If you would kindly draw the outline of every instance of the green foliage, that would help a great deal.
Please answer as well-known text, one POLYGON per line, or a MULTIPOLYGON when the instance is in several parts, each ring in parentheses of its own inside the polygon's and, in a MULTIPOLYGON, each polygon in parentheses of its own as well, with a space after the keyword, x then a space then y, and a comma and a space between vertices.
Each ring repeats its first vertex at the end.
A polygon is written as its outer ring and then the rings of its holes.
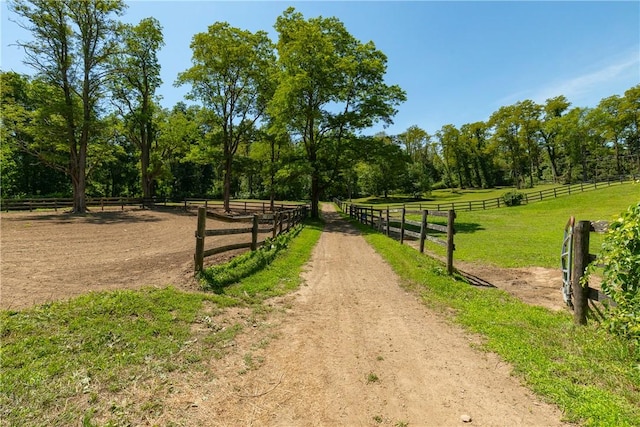
POLYGON ((362 43, 349 33, 342 22, 335 17, 306 19, 291 6, 276 20, 275 28, 279 36, 277 45, 278 61, 281 70, 274 96, 269 107, 269 113, 274 119, 273 127, 279 132, 289 132, 304 149, 311 172, 311 213, 313 217, 318 217, 318 205, 321 193, 340 176, 340 172, 351 167, 357 159, 352 155, 358 143, 357 133, 379 122, 389 123, 396 112, 395 107, 405 100, 406 94, 397 86, 384 83, 387 58, 372 42, 362 43))
POLYGON ((255 139, 256 124, 265 113, 268 101, 272 98, 274 88, 275 62, 274 46, 265 31, 252 32, 233 27, 225 22, 217 22, 209 27, 207 32, 199 33, 194 36, 191 44, 192 52, 192 66, 178 76, 177 85, 190 84, 191 88, 187 98, 201 101, 208 112, 209 137, 200 141, 206 145, 217 145, 222 147, 221 167, 224 172, 223 198, 228 211, 231 191, 234 157, 241 143, 248 143, 255 139))
POLYGON ((230 261, 224 264, 216 265, 205 269, 200 273, 200 278, 203 282, 202 286, 206 290, 210 290, 216 293, 223 293, 225 287, 253 274, 270 264, 280 252, 288 247, 290 241, 298 235, 303 227, 298 226, 288 232, 280 235, 273 239, 267 239, 261 248, 255 251, 250 251, 235 257, 230 261))
MULTIPOLYGON (((603 264, 603 274, 602 289, 604 293, 613 299, 617 306, 607 308, 604 324, 611 332, 631 340, 640 350, 640 203, 631 206, 614 221, 609 226, 609 230, 604 239, 601 250, 598 256, 598 264, 603 264)), ((588 273, 595 271, 594 264, 590 264, 588 273)), ((588 280, 589 274, 584 277, 588 280)))
POLYGON ((502 198, 506 206, 519 206, 524 198, 524 194, 520 192, 514 190, 503 194, 502 198))

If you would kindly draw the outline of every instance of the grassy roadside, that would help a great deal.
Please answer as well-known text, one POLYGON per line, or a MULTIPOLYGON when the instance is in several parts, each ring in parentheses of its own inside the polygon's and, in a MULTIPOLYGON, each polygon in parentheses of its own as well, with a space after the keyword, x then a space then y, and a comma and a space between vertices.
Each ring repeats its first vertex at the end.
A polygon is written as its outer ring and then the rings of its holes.
POLYGON ((147 424, 151 420, 160 418, 165 409, 162 396, 171 396, 173 386, 168 379, 173 373, 207 371, 207 360, 224 357, 234 339, 246 326, 242 322, 223 319, 227 307, 243 307, 250 311, 262 313, 266 310, 262 303, 266 298, 287 293, 300 286, 300 273, 321 233, 323 223, 313 222, 306 225, 273 260, 269 266, 215 294, 200 292, 185 292, 174 288, 129 290, 88 294, 68 301, 48 304, 21 311, 0 311, 0 426, 36 426, 99 425, 114 426, 147 424), (139 400, 130 399, 137 394, 147 397, 139 400))
POLYGON ((529 306, 501 290, 474 288, 459 278, 448 277, 442 264, 417 252, 413 249, 357 224, 367 240, 387 261, 409 289, 421 295, 426 304, 451 316, 453 320, 483 338, 483 348, 498 354, 514 367, 514 372, 534 391, 550 402, 557 404, 564 412, 566 420, 589 426, 629 426, 640 425, 640 351, 598 329, 597 326, 575 327, 568 313, 554 313, 542 308, 529 306))

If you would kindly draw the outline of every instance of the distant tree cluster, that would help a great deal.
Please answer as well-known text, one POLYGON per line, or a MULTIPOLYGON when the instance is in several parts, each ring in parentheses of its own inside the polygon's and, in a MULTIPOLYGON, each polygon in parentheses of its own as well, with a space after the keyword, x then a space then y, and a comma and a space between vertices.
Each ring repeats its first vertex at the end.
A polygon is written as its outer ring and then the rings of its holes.
POLYGON ((356 40, 337 18, 306 18, 291 7, 276 19, 277 42, 271 41, 265 31, 249 32, 220 21, 192 37, 192 64, 177 76, 175 84, 188 86, 190 106, 181 101, 171 108, 162 108, 157 91, 162 83, 157 55, 164 43, 161 24, 154 18, 145 18, 136 25, 123 24, 118 19, 127 9, 123 0, 12 0, 9 7, 32 36, 32 42, 18 42, 25 51, 24 62, 34 70, 33 76, 0 71, 1 118, 1 185, 3 197, 73 196, 75 212, 84 212, 86 196, 203 197, 223 198, 228 209, 231 197, 311 200, 313 214, 317 216, 319 199, 332 196, 385 195, 398 190, 419 197, 438 187, 486 187, 509 184, 524 186, 543 180, 569 182, 637 172, 640 167, 640 86, 629 89, 624 96, 605 98, 596 109, 570 108, 562 95, 542 105, 527 100, 498 110, 489 120, 457 127, 448 124, 432 136, 415 125, 398 135, 364 135, 375 123, 389 124, 406 96, 400 86, 385 84, 387 58, 373 43, 356 40))
POLYGON ((640 173, 640 85, 628 89, 623 96, 615 95, 604 99, 594 108, 569 108, 571 103, 563 96, 547 99, 543 106, 528 99, 509 106, 502 107, 492 114, 488 121, 466 124, 457 129, 450 125, 442 128, 435 136, 443 162, 443 181, 446 186, 475 187, 489 187, 499 184, 510 184, 518 188, 529 187, 540 181, 567 183, 605 179, 640 173))
POLYGON ((372 138, 371 144, 351 169, 344 171, 343 186, 335 189, 336 193, 349 197, 373 195, 386 197, 389 192, 398 192, 418 198, 435 188, 488 188, 499 186, 532 187, 539 182, 569 183, 617 179, 622 176, 640 175, 640 85, 628 89, 623 96, 612 96, 604 99, 594 108, 570 108, 570 102, 563 96, 548 99, 543 106, 530 100, 502 107, 491 115, 488 121, 465 124, 459 127, 449 124, 444 126, 433 135, 414 125, 399 135, 378 134, 372 138))

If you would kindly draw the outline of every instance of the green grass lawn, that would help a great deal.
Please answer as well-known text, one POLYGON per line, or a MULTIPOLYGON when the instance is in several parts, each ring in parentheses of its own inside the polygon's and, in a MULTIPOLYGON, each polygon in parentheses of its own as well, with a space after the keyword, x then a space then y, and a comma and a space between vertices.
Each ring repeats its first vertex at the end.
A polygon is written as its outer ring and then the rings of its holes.
MULTIPOLYGON (((454 259, 459 260, 487 263, 502 267, 518 267, 537 266, 553 268, 560 266, 560 252, 565 225, 570 217, 574 216, 577 220, 611 220, 625 210, 632 204, 640 201, 640 184, 629 183, 576 194, 520 206, 469 212, 457 211, 454 259)), ((597 253, 603 236, 591 233, 591 253, 597 253)), ((444 256, 444 252, 439 246, 427 243, 427 248, 444 256)), ((417 216, 412 219, 420 220, 417 216)))

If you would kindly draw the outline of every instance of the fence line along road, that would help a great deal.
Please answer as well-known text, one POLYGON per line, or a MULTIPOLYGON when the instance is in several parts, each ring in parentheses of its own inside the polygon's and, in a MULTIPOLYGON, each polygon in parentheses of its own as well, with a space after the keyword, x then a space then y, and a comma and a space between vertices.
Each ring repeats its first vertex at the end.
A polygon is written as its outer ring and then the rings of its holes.
MULTIPOLYGON (((639 175, 633 175, 632 178, 626 177, 620 177, 619 179, 575 184, 539 191, 522 192, 523 196, 522 204, 527 204, 582 192, 617 185, 633 182, 640 179, 639 175)), ((402 208, 422 210, 426 209, 431 210, 444 211, 448 210, 463 211, 470 211, 491 209, 505 207, 507 206, 501 197, 482 200, 462 202, 434 203, 416 203, 392 205, 392 209, 397 208, 402 208)), ((376 205, 358 203, 357 205, 363 207, 372 207, 376 205)))
POLYGON ((368 225, 391 237, 391 233, 399 237, 399 242, 403 244, 406 236, 420 240, 419 249, 423 254, 425 242, 427 240, 445 247, 447 254, 447 271, 449 275, 453 274, 453 253, 455 249, 454 238, 454 223, 456 216, 454 210, 443 211, 425 209, 418 211, 410 211, 405 208, 393 209, 375 209, 371 207, 366 207, 334 199, 334 203, 344 212, 349 214, 350 218, 355 219, 364 225, 368 225), (447 219, 447 225, 428 222, 428 218, 433 217, 443 217, 447 219), (406 218, 406 214, 416 214, 421 215, 421 221, 414 221, 406 218), (430 235, 428 230, 435 231, 438 235, 430 235), (436 237, 445 233, 446 239, 436 237))
POLYGON ((258 241, 258 234, 271 232, 273 239, 279 235, 287 232, 301 222, 307 217, 309 210, 308 205, 300 205, 293 209, 277 211, 272 213, 257 214, 235 218, 234 221, 239 222, 251 223, 251 227, 244 227, 229 229, 206 229, 206 220, 209 213, 206 206, 199 206, 198 211, 197 229, 195 233, 196 245, 194 257, 195 271, 198 272, 203 270, 204 258, 217 254, 239 249, 249 248, 253 251, 257 250, 265 241, 258 241), (251 240, 208 249, 205 250, 205 238, 210 237, 230 235, 235 235, 238 234, 251 234, 251 240), (260 224, 268 224, 271 226, 260 228, 260 224))
MULTIPOLYGON (((185 210, 199 206, 212 207, 223 207, 223 201, 215 199, 199 198, 171 199, 160 197, 149 198, 131 197, 88 197, 85 204, 89 208, 99 208, 103 211, 105 207, 120 207, 123 211, 126 206, 152 207, 157 206, 183 206, 185 210)), ((13 210, 17 211, 24 210, 32 211, 40 209, 51 209, 55 210, 73 207, 73 198, 12 198, 0 200, 0 210, 7 211, 13 210)), ((260 212, 265 213, 271 211, 270 202, 254 201, 230 201, 231 210, 247 213, 252 212, 260 212)), ((289 203, 279 202, 274 204, 274 210, 280 210, 293 209, 303 204, 299 203, 289 203)))

